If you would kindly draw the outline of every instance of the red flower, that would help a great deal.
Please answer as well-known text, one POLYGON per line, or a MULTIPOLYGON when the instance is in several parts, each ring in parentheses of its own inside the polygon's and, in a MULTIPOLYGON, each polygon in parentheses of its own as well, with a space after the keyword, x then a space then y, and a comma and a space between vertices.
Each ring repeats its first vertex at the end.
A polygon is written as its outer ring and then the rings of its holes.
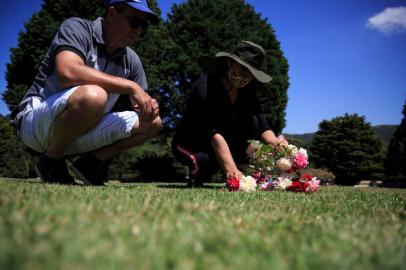
POLYGON ((306 182, 296 181, 294 181, 288 188, 289 191, 298 192, 305 192, 307 188, 310 185, 306 182))
POLYGON ((229 191, 238 191, 239 189, 239 180, 235 178, 229 178, 227 181, 226 186, 229 191))
POLYGON ((313 177, 314 176, 312 176, 309 174, 303 174, 301 177, 302 180, 311 181, 313 177))
POLYGON ((260 174, 262 173, 260 171, 256 171, 252 173, 251 176, 255 179, 257 184, 260 183, 262 183, 266 181, 264 176, 260 174))
POLYGON ((259 171, 254 171, 251 175, 253 178, 257 180, 261 178, 261 172, 259 171))

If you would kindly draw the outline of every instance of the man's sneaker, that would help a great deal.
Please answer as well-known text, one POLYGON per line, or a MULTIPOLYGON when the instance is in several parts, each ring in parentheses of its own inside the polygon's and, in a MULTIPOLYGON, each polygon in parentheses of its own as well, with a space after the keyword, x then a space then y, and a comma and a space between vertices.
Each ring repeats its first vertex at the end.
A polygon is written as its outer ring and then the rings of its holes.
POLYGON ((99 160, 91 155, 86 155, 79 158, 73 163, 71 168, 73 172, 77 175, 82 182, 87 185, 99 186, 103 186, 105 181, 107 180, 107 176, 109 163, 108 161, 104 162, 99 160))
POLYGON ((57 183, 70 185, 71 184, 75 184, 74 180, 69 173, 67 168, 65 158, 55 159, 48 156, 44 154, 39 157, 39 158, 37 163, 35 167, 35 171, 38 176, 43 182, 50 183, 57 183))

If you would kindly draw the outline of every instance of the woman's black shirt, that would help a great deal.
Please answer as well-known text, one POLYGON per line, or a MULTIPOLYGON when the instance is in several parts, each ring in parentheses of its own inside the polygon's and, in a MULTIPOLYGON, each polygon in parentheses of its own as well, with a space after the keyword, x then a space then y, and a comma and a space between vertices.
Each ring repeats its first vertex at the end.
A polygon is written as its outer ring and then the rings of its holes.
POLYGON ((240 89, 234 105, 232 104, 227 91, 221 81, 221 77, 214 74, 209 75, 205 74, 199 78, 194 85, 186 106, 186 110, 176 130, 174 138, 175 143, 196 151, 211 151, 211 138, 218 133, 224 137, 231 150, 235 147, 246 147, 246 143, 248 139, 259 139, 261 134, 265 131, 271 129, 267 120, 266 116, 263 112, 254 87, 250 83, 247 87, 240 89))

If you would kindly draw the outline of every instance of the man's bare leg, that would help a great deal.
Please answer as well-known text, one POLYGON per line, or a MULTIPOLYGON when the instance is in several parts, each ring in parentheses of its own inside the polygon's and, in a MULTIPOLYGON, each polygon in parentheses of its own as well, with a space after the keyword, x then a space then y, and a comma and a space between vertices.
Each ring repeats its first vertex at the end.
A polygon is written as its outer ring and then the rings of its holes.
POLYGON ((112 144, 91 152, 91 155, 102 161, 108 160, 112 158, 116 155, 126 150, 141 144, 154 137, 160 130, 162 126, 162 121, 158 116, 154 121, 150 122, 139 121, 134 125, 133 130, 131 137, 120 140, 112 144))
POLYGON ((82 85, 73 93, 69 97, 66 109, 56 118, 54 126, 54 133, 49 146, 46 152, 46 155, 53 158, 60 158, 64 156, 64 152, 69 145, 77 138, 90 129, 96 126, 101 121, 108 98, 106 91, 98 86, 92 85, 82 85))

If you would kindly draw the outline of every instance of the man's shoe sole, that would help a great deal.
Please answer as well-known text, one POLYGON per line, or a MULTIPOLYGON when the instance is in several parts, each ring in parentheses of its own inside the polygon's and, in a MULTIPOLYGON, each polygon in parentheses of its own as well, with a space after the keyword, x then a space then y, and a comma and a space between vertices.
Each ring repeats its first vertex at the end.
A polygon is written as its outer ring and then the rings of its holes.
POLYGON ((35 171, 37 175, 41 180, 42 182, 47 183, 51 183, 47 181, 46 181, 39 169, 37 164, 35 167, 35 171))
POLYGON ((81 173, 79 169, 77 169, 72 163, 71 169, 75 175, 79 177, 79 178, 85 185, 90 186, 95 186, 89 181, 88 181, 86 177, 81 173))
POLYGON ((70 159, 69 162, 71 166, 72 167, 70 167, 73 172, 85 185, 90 186, 101 186, 105 185, 103 183, 98 185, 96 185, 90 182, 82 173, 74 164, 70 159))

